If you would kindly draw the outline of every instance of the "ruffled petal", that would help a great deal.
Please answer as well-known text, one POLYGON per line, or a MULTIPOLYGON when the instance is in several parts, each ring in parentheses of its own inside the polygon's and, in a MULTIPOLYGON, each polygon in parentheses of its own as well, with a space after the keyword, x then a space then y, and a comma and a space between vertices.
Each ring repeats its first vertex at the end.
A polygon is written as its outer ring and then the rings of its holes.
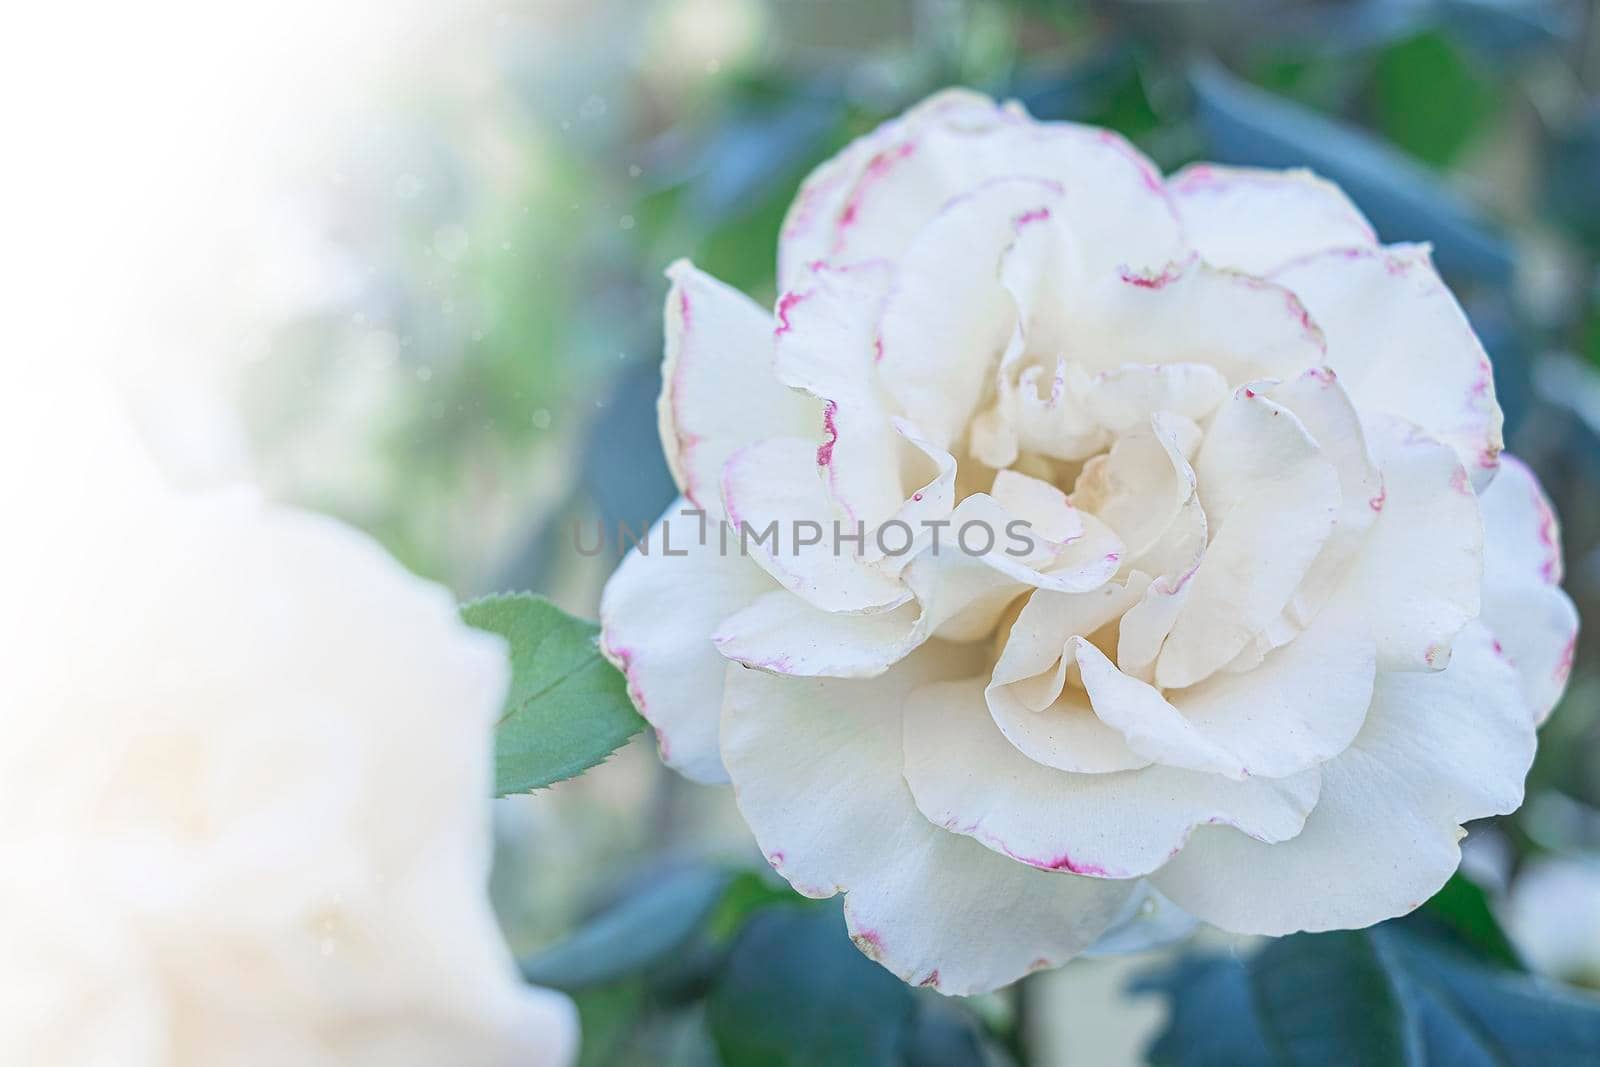
POLYGON ((1483 529, 1478 501, 1455 452, 1446 445, 1382 417, 1368 426, 1368 436, 1382 475, 1383 489, 1372 505, 1378 508, 1376 519, 1329 601, 1329 611, 1337 605, 1364 621, 1376 641, 1379 671, 1438 670, 1448 663, 1453 636, 1479 613, 1483 566, 1483 529))
POLYGON ((772 580, 748 559, 721 555, 716 536, 708 531, 704 544, 699 543, 697 522, 681 497, 648 534, 649 554, 632 550, 606 584, 601 601, 601 652, 626 675, 629 693, 638 711, 655 729, 662 760, 695 781, 714 783, 728 780, 718 752, 718 719, 726 662, 712 644, 712 635, 724 618, 741 610, 775 586, 772 580), (672 555, 665 555, 664 532, 670 523, 672 555))
POLYGON ((1191 244, 1208 263, 1254 275, 1265 275, 1295 259, 1329 249, 1376 246, 1378 240, 1370 224, 1339 187, 1303 169, 1277 170, 1195 163, 1170 177, 1166 182, 1191 244))
POLYGON ((1283 841, 1297 834, 1317 799, 1319 772, 1315 769, 1289 778, 1233 780, 1221 776, 1159 766, 1113 773, 1077 774, 1050 769, 1026 757, 1008 742, 984 707, 983 679, 927 685, 912 693, 905 705, 905 777, 920 810, 932 823, 970 837, 1026 866, 1112 879, 1134 878, 1155 871, 1182 846, 1195 826, 1222 822, 1268 841, 1283 841))
POLYGON ((1501 414, 1488 357, 1457 301, 1434 270, 1425 247, 1399 246, 1320 253, 1292 263, 1273 275, 1273 280, 1291 288, 1304 303, 1327 337, 1328 361, 1363 414, 1387 413, 1415 424, 1455 448, 1477 487, 1488 485, 1503 447, 1501 414))
POLYGON ((1442 886, 1459 865, 1462 823, 1512 811, 1522 802, 1523 780, 1534 756, 1534 733, 1512 669, 1495 651, 1488 631, 1474 624, 1462 632, 1447 670, 1380 675, 1367 722, 1349 750, 1324 766, 1321 796, 1298 837, 1270 845, 1225 828, 1200 828, 1180 854, 1151 878, 1154 885, 1180 907, 1206 921, 1233 932, 1278 935, 1299 931, 1363 927, 1413 910, 1442 886))
POLYGON ((835 528, 843 526, 828 497, 815 461, 814 448, 807 440, 790 437, 775 437, 741 448, 729 458, 722 471, 722 498, 728 521, 737 532, 739 547, 784 587, 824 611, 855 612, 892 609, 908 601, 912 595, 897 578, 883 572, 852 550, 835 551, 835 528))
POLYGON ((821 404, 780 384, 773 372, 772 326, 768 314, 740 293, 680 260, 667 270, 672 282, 665 308, 666 345, 657 415, 664 453, 679 489, 696 505, 715 517, 722 514, 718 488, 722 465, 735 450, 764 437, 785 434, 816 435, 823 425, 821 404))
POLYGON ((1503 456, 1500 472, 1480 497, 1485 530, 1482 620, 1500 642, 1521 681, 1523 692, 1535 721, 1542 724, 1561 697, 1571 671, 1579 620, 1571 599, 1561 590, 1562 568, 1560 533, 1556 517, 1533 472, 1512 456, 1503 456))
POLYGON ((1045 210, 1061 196, 1059 185, 1034 179, 1000 179, 951 200, 914 237, 899 263, 895 285, 887 298, 880 327, 881 357, 878 367, 886 390, 895 398, 899 411, 921 427, 938 447, 949 448, 960 439, 1016 325, 1016 309, 999 279, 1000 259, 1020 221, 1045 210))
POLYGON ((1164 688, 1193 685, 1229 662, 1281 613, 1335 527, 1341 497, 1337 472, 1297 418, 1290 411, 1245 387, 1219 411, 1195 461, 1199 496, 1213 532, 1203 558, 1157 660, 1154 679, 1164 688))
POLYGON ((962 996, 998 988, 1033 970, 1058 965, 1093 942, 1122 907, 1133 885, 1038 871, 1005 859, 969 839, 932 826, 914 806, 901 772, 901 706, 910 687, 979 667, 979 660, 956 647, 942 646, 921 651, 878 680, 860 681, 784 679, 731 666, 724 709, 723 745, 740 809, 772 866, 806 896, 825 897, 844 890, 847 924, 858 947, 907 982, 962 996))
MULTIPOLYGON (((1105 270, 1125 263, 1137 269, 1161 266, 1183 250, 1181 230, 1156 167, 1125 139, 1108 131, 1064 123, 1038 123, 1011 107, 1000 107, 967 93, 948 93, 932 98, 874 140, 870 154, 850 161, 854 180, 842 199, 827 201, 823 226, 833 231, 825 253, 817 257, 843 263, 876 258, 900 259, 916 234, 950 200, 995 179, 1030 178, 1055 182, 1069 195, 1060 210, 1082 253, 1079 261, 1105 270)), ((783 261, 792 259, 786 246, 783 261)))
POLYGON ((878 326, 895 271, 891 264, 871 261, 838 268, 822 262, 806 265, 778 302, 775 341, 777 377, 785 384, 803 390, 823 401, 823 439, 816 454, 832 499, 850 516, 871 528, 890 517, 907 497, 902 478, 903 441, 895 431, 889 400, 880 387, 876 365, 878 326))
POLYGON ((1127 582, 1108 584, 1090 593, 1064 594, 1041 589, 1030 596, 1009 631, 984 695, 992 717, 1009 742, 1035 762, 1063 771, 1099 773, 1142 768, 1152 762, 1132 750, 1119 732, 1103 723, 1092 711, 1086 692, 1065 685, 1072 663, 1067 644, 1072 637, 1091 635, 1117 620, 1139 597, 1150 579, 1135 574, 1127 582))

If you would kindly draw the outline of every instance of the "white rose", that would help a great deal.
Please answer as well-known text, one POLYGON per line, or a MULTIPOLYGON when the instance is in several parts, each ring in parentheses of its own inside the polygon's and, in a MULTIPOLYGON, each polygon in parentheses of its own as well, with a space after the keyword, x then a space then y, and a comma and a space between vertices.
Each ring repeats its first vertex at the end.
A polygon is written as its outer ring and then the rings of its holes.
POLYGON ((80 382, 44 394, 28 387, 0 434, 10 512, 0 564, 7 596, 0 677, 0 843, 7 860, 0 901, 0 1062, 68 1067, 329 1067, 460 1064, 546 1067, 570 1062, 577 1035, 571 1004, 561 996, 521 985, 487 902, 491 730, 508 678, 499 640, 464 627, 447 592, 413 578, 367 537, 328 519, 266 506, 246 491, 187 497, 167 490, 107 397, 80 382))
POLYGON ((696 544, 694 519, 668 513, 676 555, 631 553, 610 582, 603 603, 604 641, 672 765, 700 781, 733 780, 740 808, 773 866, 809 896, 842 892, 856 943, 906 980, 961 994, 992 988, 1079 953, 1145 885, 1194 915, 1229 930, 1262 934, 1361 926, 1414 909, 1455 870, 1462 822, 1517 808, 1540 722, 1563 690, 1577 620, 1562 592, 1554 517, 1530 472, 1501 458, 1501 417, 1485 352, 1421 247, 1385 247, 1339 189, 1308 174, 1196 166, 1167 179, 1116 134, 1042 122, 969 93, 947 92, 856 142, 807 180, 783 227, 775 315, 684 263, 671 268, 660 430, 686 505, 759 533, 777 519, 780 545, 696 544), (980 556, 950 546, 966 523, 975 552, 994 529, 1000 545, 980 556), (1033 550, 1016 556, 1003 531, 1027 521, 1033 550), (833 522, 865 539, 834 553, 833 522), (932 551, 930 522, 946 521, 943 553, 932 551), (902 554, 900 522, 920 538, 902 554))

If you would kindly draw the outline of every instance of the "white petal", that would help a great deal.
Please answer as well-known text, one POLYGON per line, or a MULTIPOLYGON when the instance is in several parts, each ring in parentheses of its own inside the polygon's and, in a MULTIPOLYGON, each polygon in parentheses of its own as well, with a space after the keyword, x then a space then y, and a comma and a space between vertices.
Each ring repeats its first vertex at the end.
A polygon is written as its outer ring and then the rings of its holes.
POLYGON ((1325 361, 1322 335, 1293 292, 1277 284, 1215 268, 1193 258, 1156 274, 1123 273, 1091 278, 1077 290, 1059 294, 1062 318, 1060 347, 1092 373, 1129 365, 1205 364, 1213 367, 1234 385, 1264 378, 1286 379, 1325 361))
POLYGON ((745 296, 681 260, 667 270, 672 283, 665 306, 666 349, 658 407, 659 427, 665 455, 677 484, 686 497, 714 517, 720 515, 719 478, 724 461, 739 447, 772 435, 818 433, 822 426, 822 405, 780 384, 774 375, 771 318, 745 296))
POLYGON ((1376 246, 1377 238, 1370 224, 1337 186, 1304 170, 1278 170, 1199 164, 1186 167, 1166 181, 1190 243, 1208 263, 1254 275, 1263 275, 1293 260, 1327 249, 1376 246))
POLYGON ((1168 691, 1165 695, 1197 732, 1225 750, 1253 774, 1279 778, 1316 766, 1345 750, 1359 731, 1371 702, 1376 667, 1374 644, 1362 626, 1327 610, 1291 642, 1267 654, 1260 665, 1244 673, 1220 673, 1189 689, 1168 691))
POLYGON ((1010 629, 984 696, 996 726, 1018 750, 1038 763, 1064 771, 1099 773, 1144 767, 1151 761, 1132 751, 1120 734, 1096 717, 1084 692, 1063 685, 1072 660, 1066 655, 1069 638, 1090 635, 1119 618, 1140 596, 1149 578, 1136 574, 1123 584, 1108 584, 1089 593, 1066 594, 1043 590, 1033 592, 1010 629))
POLYGON ((1555 515, 1533 472, 1512 456, 1502 456, 1502 466, 1496 478, 1480 495, 1485 532, 1482 620, 1503 646, 1520 679, 1529 710, 1537 722, 1543 722, 1562 695, 1571 671, 1579 619, 1570 598, 1561 590, 1562 567, 1560 533, 1555 515))
POLYGON ((1196 431, 1191 422, 1163 411, 1148 418, 1144 427, 1122 435, 1107 453, 1086 462, 1073 488, 1072 503, 1103 520, 1125 543, 1129 564, 1162 574, 1160 567, 1150 568, 1143 557, 1159 545, 1197 490, 1197 477, 1184 455, 1184 439, 1196 431))
POLYGON ((1450 667, 1439 673, 1412 672, 1380 675, 1368 721, 1349 750, 1324 766, 1322 794, 1299 837, 1269 846, 1227 829, 1200 829, 1184 850, 1151 879, 1176 904, 1204 920, 1234 932, 1280 935, 1296 931, 1363 927, 1413 910, 1440 888, 1458 866, 1463 822, 1515 810, 1522 800, 1523 780, 1534 754, 1534 734, 1511 669, 1493 650, 1491 637, 1474 624, 1461 633, 1450 667))
POLYGON ((911 593, 895 578, 867 562, 848 545, 835 552, 834 525, 844 526, 828 499, 810 443, 794 437, 776 437, 741 448, 729 458, 722 471, 722 497, 728 520, 738 533, 740 547, 783 586, 823 610, 851 612, 893 608, 909 600, 911 593))
POLYGON ((804 390, 824 402, 823 424, 824 438, 818 449, 817 465, 823 467, 831 498, 850 516, 872 528, 892 515, 907 496, 902 480, 902 440, 895 433, 887 400, 878 384, 876 339, 883 303, 894 277, 893 266, 878 261, 837 267, 820 262, 806 266, 778 302, 775 341, 777 377, 787 385, 804 390))
POLYGON ((1016 309, 999 278, 1001 253, 1010 245, 1016 223, 1059 199, 1059 186, 1033 179, 1007 179, 989 183, 950 201, 917 234, 901 258, 896 282, 885 304, 880 333, 882 356, 878 366, 886 389, 897 401, 899 410, 922 428, 941 449, 959 441, 1016 324, 1016 309))
POLYGON ((1311 434, 1338 474, 1341 499, 1336 526, 1288 607, 1289 623, 1296 629, 1308 622, 1335 588, 1351 556, 1358 551, 1382 504, 1382 478, 1368 445, 1356 408, 1331 369, 1312 368, 1296 379, 1266 390, 1267 397, 1291 410, 1311 434))
POLYGON ((1495 469, 1502 446, 1502 420, 1489 359, 1456 300, 1435 271, 1424 248, 1401 246, 1378 249, 1350 249, 1316 255, 1294 262, 1272 277, 1295 291, 1326 334, 1328 361, 1363 414, 1382 412, 1405 419, 1456 448, 1475 485, 1484 487, 1495 469))
POLYGON ((1317 798, 1318 770, 1288 778, 1235 781, 1216 775, 1156 766, 1112 773, 1078 774, 1050 769, 1024 756, 1005 739, 984 706, 982 679, 929 685, 915 691, 905 704, 905 777, 920 810, 931 822, 978 840, 991 849, 1029 866, 1113 879, 1135 878, 1159 868, 1185 841, 1194 827, 1211 822, 1235 825, 1266 840, 1280 841, 1296 835, 1317 798))
POLYGON ((919 625, 923 612, 918 604, 908 603, 885 611, 848 614, 824 611, 782 588, 761 595, 754 603, 724 620, 712 638, 719 653, 748 667, 779 674, 800 676, 871 677, 882 673, 927 638, 927 631, 919 625))
POLYGON ((845 890, 847 923, 858 947, 908 982, 933 986, 949 994, 969 994, 997 988, 1033 970, 1060 964, 1092 942, 1119 910, 1132 886, 1042 872, 1011 862, 968 839, 933 827, 916 809, 901 774, 901 703, 911 686, 978 666, 957 647, 929 647, 873 681, 794 680, 731 667, 724 710, 723 742, 740 809, 772 866, 806 895, 824 897, 845 890))
POLYGON ((665 514, 648 536, 649 555, 632 550, 608 581, 601 598, 601 650, 627 677, 629 694, 640 713, 655 728, 662 760, 697 782, 722 782, 727 780, 718 751, 718 718, 726 663, 710 640, 721 621, 774 588, 774 582, 748 559, 720 554, 716 536, 708 532, 705 545, 698 544, 696 519, 680 514, 690 504, 681 498, 665 514), (663 555, 662 532, 670 523, 672 556, 663 555))
POLYGON ((1096 716, 1123 735, 1133 751, 1166 767, 1182 768, 1243 780, 1253 772, 1243 761, 1188 720, 1151 685, 1121 672, 1093 644, 1075 637, 1069 644, 1096 716))
POLYGON ((915 142, 928 126, 942 122, 957 123, 989 120, 995 106, 989 98, 964 89, 950 89, 935 94, 902 115, 850 143, 842 152, 817 167, 805 180, 786 215, 779 237, 779 280, 788 289, 809 263, 828 257, 835 243, 836 231, 847 200, 870 173, 879 174, 893 164, 903 144, 915 142))
POLYGON ((901 257, 915 235, 951 199, 993 180, 1019 177, 1054 181, 1069 195, 1059 210, 1086 264, 1103 270, 1124 262, 1138 268, 1159 266, 1182 250, 1181 231, 1156 167, 1124 139, 1109 131, 1062 123, 1038 123, 1015 111, 990 105, 986 111, 968 96, 936 98, 914 112, 933 121, 905 123, 904 131, 877 145, 834 215, 833 239, 825 255, 837 261, 901 257), (935 102, 951 101, 936 110, 935 102))
POLYGON ((1187 598, 1159 655, 1155 677, 1162 687, 1180 687, 1201 681, 1233 658, 1281 612, 1333 530, 1340 501, 1338 474, 1299 421, 1282 407, 1246 387, 1219 411, 1195 461, 1199 495, 1213 533, 1203 561, 1189 585, 1187 598))
POLYGON ((1345 573, 1326 610, 1339 604, 1364 619, 1377 644, 1378 670, 1438 670, 1448 662, 1453 635, 1479 612, 1483 534, 1478 502, 1455 452, 1445 445, 1381 417, 1368 426, 1368 438, 1380 466, 1384 488, 1376 504, 1381 508, 1362 546, 1345 573))

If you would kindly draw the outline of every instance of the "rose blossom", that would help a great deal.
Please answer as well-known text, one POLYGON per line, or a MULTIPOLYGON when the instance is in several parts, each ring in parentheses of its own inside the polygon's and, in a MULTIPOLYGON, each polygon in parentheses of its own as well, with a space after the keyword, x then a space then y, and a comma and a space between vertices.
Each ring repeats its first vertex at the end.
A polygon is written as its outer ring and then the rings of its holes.
POLYGON ((1576 614, 1562 591, 1555 518, 1530 471, 1501 457, 1501 417, 1487 355, 1421 246, 1384 246, 1339 189, 1306 173, 1195 166, 1166 179, 1120 136, 1092 128, 1040 122, 967 92, 945 92, 854 143, 807 179, 783 227, 774 314, 683 262, 671 267, 660 431, 683 502, 731 524, 863 524, 866 548, 754 546, 748 556, 673 534, 688 556, 630 553, 605 590, 602 639, 672 765, 699 781, 733 781, 739 806, 773 867, 808 896, 841 892, 856 944, 906 980, 959 994, 993 988, 1088 947, 1139 892, 1232 931, 1268 934, 1366 925, 1416 908, 1456 869, 1463 822, 1517 808, 1540 722, 1560 696, 1570 664, 1576 614), (870 533, 890 522, 1006 525, 1020 518, 1038 535, 1031 554, 942 552, 881 553, 870 533))
POLYGON ((0 437, 10 513, 0 563, 8 598, 0 688, 0 841, 7 859, 0 903, 0 1062, 68 1067, 333 1067, 459 1064, 475 1067, 553 1067, 570 1062, 577 1026, 565 997, 521 985, 487 902, 491 736, 509 675, 500 639, 466 628, 446 591, 412 577, 370 539, 330 519, 267 506, 246 490, 186 496, 167 489, 109 398, 90 382, 34 390, 27 381, 0 437))

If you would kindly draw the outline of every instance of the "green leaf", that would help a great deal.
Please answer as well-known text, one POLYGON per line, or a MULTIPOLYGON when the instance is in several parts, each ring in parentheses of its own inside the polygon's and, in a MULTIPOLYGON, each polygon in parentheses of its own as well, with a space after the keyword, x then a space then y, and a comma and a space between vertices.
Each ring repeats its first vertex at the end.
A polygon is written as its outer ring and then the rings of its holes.
POLYGON ((666 877, 645 891, 629 897, 556 944, 522 962, 523 976, 532 983, 570 991, 612 982, 662 961, 686 944, 723 902, 734 876, 725 870, 696 868, 666 877))
POLYGON ((1407 1064, 1417 1062, 1401 999, 1373 942, 1364 931, 1349 931, 1317 935, 1294 935, 1271 942, 1247 966, 1252 999, 1269 1044, 1286 1064, 1407 1064))
POLYGON ((1186 955, 1164 969, 1139 975, 1130 988, 1135 993, 1161 993, 1168 998, 1171 1008, 1166 1026, 1146 1053, 1151 1067, 1273 1067, 1275 1061, 1268 1048, 1251 1001, 1249 977, 1243 962, 1235 956, 1214 956, 1195 953, 1186 955))
POLYGON ((899 1067, 901 1047, 911 1032, 917 1006, 910 990, 894 976, 866 958, 850 943, 839 908, 777 907, 757 913, 742 931, 708 1004, 708 1023, 724 1067, 899 1067))
POLYGON ((628 698, 623 676, 601 657, 596 642, 598 626, 569 616, 544 599, 528 594, 506 594, 482 598, 462 606, 462 616, 469 625, 503 636, 509 644, 512 678, 504 712, 495 729, 495 791, 497 796, 530 791, 574 776, 604 760, 645 725, 628 698))
POLYGON ((1414 915, 1413 922, 1429 922, 1438 924, 1442 931, 1474 951, 1484 959, 1515 970, 1526 969, 1517 951, 1493 914, 1487 895, 1482 888, 1458 872, 1414 915))
POLYGON ((1366 930, 1294 935, 1271 942, 1246 964, 1216 960, 1186 961, 1141 988, 1164 991, 1174 1000, 1170 1023, 1151 1049, 1152 1062, 1189 1067, 1226 1063, 1303 1065, 1343 1064, 1406 1067, 1559 1067, 1600 1062, 1600 999, 1526 974, 1476 954, 1482 947, 1441 926, 1437 916, 1390 921, 1366 930))

